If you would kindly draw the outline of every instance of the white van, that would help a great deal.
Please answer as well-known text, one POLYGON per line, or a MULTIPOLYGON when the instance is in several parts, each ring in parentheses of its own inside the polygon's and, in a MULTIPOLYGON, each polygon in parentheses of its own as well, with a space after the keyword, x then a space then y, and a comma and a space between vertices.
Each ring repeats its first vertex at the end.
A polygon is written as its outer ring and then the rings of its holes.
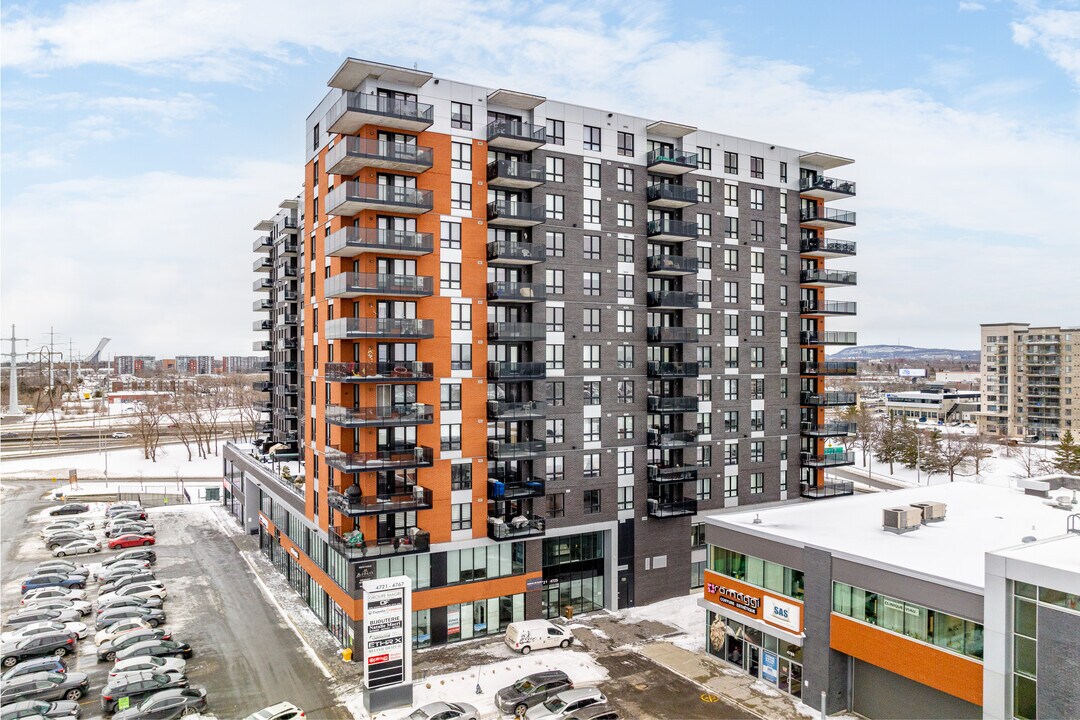
POLYGON ((570 647, 574 639, 572 633, 567 629, 562 628, 546 620, 531 620, 511 623, 507 628, 504 641, 512 649, 527 655, 531 650, 558 646, 564 648, 570 647))

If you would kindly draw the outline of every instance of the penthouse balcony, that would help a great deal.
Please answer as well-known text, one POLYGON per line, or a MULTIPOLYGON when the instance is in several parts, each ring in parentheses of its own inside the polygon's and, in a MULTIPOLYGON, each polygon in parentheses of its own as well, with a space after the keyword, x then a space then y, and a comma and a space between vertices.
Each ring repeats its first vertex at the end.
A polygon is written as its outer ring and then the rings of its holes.
POLYGON ((698 477, 698 469, 696 465, 680 463, 676 464, 650 463, 647 467, 647 478, 650 483, 671 483, 696 482, 698 477))
POLYGON ((693 412, 697 412, 699 405, 697 397, 685 396, 666 397, 654 395, 649 395, 647 398, 647 412, 652 413, 669 414, 693 412))
POLYGON ((507 519, 496 517, 489 517, 487 530, 488 538, 495 541, 518 540, 524 538, 544 536, 546 524, 544 518, 537 516, 517 516, 507 519))
POLYGON ((274 264, 272 260, 268 257, 262 257, 256 259, 253 264, 253 270, 256 272, 270 272, 273 270, 274 264))
POLYGON ((810 209, 803 209, 800 213, 800 223, 805 226, 827 230, 854 226, 856 222, 856 212, 831 208, 824 207, 820 208, 815 207, 810 209))
POLYGON ((415 215, 425 214, 433 209, 433 193, 429 190, 374 183, 348 181, 334 187, 325 198, 324 206, 327 214, 350 217, 357 215, 366 210, 415 215))
POLYGON ((391 382, 413 382, 430 381, 434 379, 433 363, 400 361, 398 362, 340 362, 324 364, 324 379, 333 382, 357 383, 368 382, 384 383, 391 382))
POLYGON ((487 179, 489 187, 499 189, 533 189, 546 182, 546 169, 543 165, 508 159, 500 159, 487 164, 487 179))
POLYGON ((674 242, 681 242, 696 239, 699 235, 697 223, 665 218, 647 222, 647 235, 651 240, 674 242))
POLYGON ((856 193, 856 186, 855 182, 819 175, 811 177, 801 177, 800 182, 800 192, 802 196, 818 198, 827 201, 843 198, 854 197, 856 193))
POLYGON ((427 297, 433 295, 433 279, 429 276, 347 272, 334 275, 327 279, 325 289, 325 297, 330 298, 353 298, 370 295, 408 297, 427 297))
POLYGON ((261 236, 254 241, 253 246, 253 252, 262 253, 269 253, 273 246, 273 240, 268 236, 261 236))
POLYGON ((546 249, 544 245, 536 243, 505 241, 492 241, 487 244, 487 257, 489 265, 531 265, 546 261, 546 249))
POLYGON ((339 140, 326 154, 326 167, 328 173, 347 176, 355 175, 365 168, 372 168, 412 173, 421 173, 431 168, 433 164, 433 148, 413 144, 392 142, 374 138, 346 137, 339 140))
POLYGON ((528 122, 512 120, 495 120, 487 124, 486 132, 488 145, 492 148, 527 152, 538 149, 546 143, 546 128, 528 123, 528 122))
POLYGON ((346 516, 355 517, 432 509, 433 505, 432 491, 419 485, 410 485, 402 483, 395 487, 387 488, 391 491, 370 496, 359 495, 359 486, 354 485, 343 493, 330 489, 327 494, 327 500, 332 509, 346 516), (357 488, 354 493, 351 488, 357 488))
POLYGON ((646 336, 647 342, 657 344, 673 344, 694 343, 698 342, 699 335, 697 327, 655 326, 651 326, 646 328, 646 336))
POLYGON ((665 254, 646 257, 646 269, 648 274, 656 276, 667 277, 690 275, 698 272, 699 263, 697 257, 665 254))
POLYGON ((389 449, 370 452, 345 452, 334 449, 327 449, 324 456, 328 465, 344 473, 357 473, 431 467, 433 463, 433 449, 426 446, 416 446, 396 449, 389 449))
POLYGON ((257 352, 270 351, 273 349, 273 342, 270 340, 262 340, 260 341, 255 341, 253 344, 252 349, 257 352))
POLYGON ((810 483, 804 482, 800 483, 800 495, 805 498, 817 500, 832 497, 849 496, 854 494, 854 483, 850 481, 833 481, 827 480, 820 484, 810 483))
POLYGON ((824 258, 851 257, 856 255, 857 243, 850 241, 841 241, 826 237, 816 237, 812 238, 801 238, 800 243, 800 253, 807 256, 824 258))
POLYGON ((541 380, 546 377, 545 362, 520 362, 488 361, 487 366, 488 380, 503 381, 524 381, 541 380))
POLYGON ((857 315, 857 304, 854 302, 841 302, 810 300, 802 300, 800 303, 800 310, 801 314, 810 315, 828 315, 832 316, 849 315, 857 315))
POLYGON ((331 527, 328 531, 328 542, 331 548, 351 562, 356 562, 428 552, 430 548, 430 532, 418 528, 410 528, 409 535, 396 537, 378 537, 368 540, 355 531, 342 534, 337 528, 331 527))
POLYGON ((655 362, 651 361, 647 363, 647 376, 654 378, 695 378, 698 376, 700 367, 698 362, 655 362))
POLYGON ((332 340, 343 340, 369 338, 388 340, 402 338, 428 339, 434 337, 434 322, 428 319, 385 318, 336 318, 325 323, 326 338, 332 340))
POLYGON ((253 302, 253 310, 257 312, 264 311, 272 311, 274 308, 274 304, 272 300, 268 299, 261 299, 253 302))
POLYGON ((323 123, 328 132, 354 136, 363 126, 370 125, 419 132, 428 129, 434 122, 434 107, 429 104, 384 97, 373 94, 364 94, 349 91, 345 93, 329 110, 323 123))
POLYGON ((546 326, 541 323, 515 322, 488 322, 487 326, 488 342, 506 343, 543 341, 546 337, 546 326))
POLYGON ((268 319, 260 320, 254 321, 253 326, 253 330, 257 332, 266 331, 272 330, 274 326, 273 321, 268 319))
POLYGON ((648 292, 646 298, 648 307, 678 309, 686 309, 697 308, 698 304, 698 294, 694 292, 670 291, 658 291, 656 292, 648 292))
POLYGON ((508 440, 490 439, 487 444, 488 459, 497 461, 520 460, 534 458, 546 452, 546 440, 508 440))
POLYGON ((659 430, 651 429, 647 433, 647 443, 649 447, 663 449, 674 449, 692 447, 697 445, 697 433, 693 431, 681 431, 663 432, 659 430))
POLYGON ((825 361, 821 362, 804 362, 800 363, 800 375, 847 376, 853 376, 857 375, 858 367, 857 361, 825 361))
POLYGON ((487 405, 488 420, 526 420, 543 419, 548 406, 545 401, 510 402, 499 400, 488 400, 487 405))
POLYGON ((647 202, 650 208, 665 209, 679 209, 691 206, 698 202, 698 193, 696 187, 679 185, 671 183, 655 183, 647 186, 646 191, 647 202))
POLYGON ((854 405, 856 402, 856 394, 851 392, 829 391, 830 392, 818 393, 802 392, 800 395, 800 404, 803 406, 816 407, 824 407, 854 405))
POLYGON ((534 283, 499 281, 487 283, 487 298, 490 303, 527 303, 544 302, 546 298, 546 286, 542 283, 534 283))
POLYGON ((696 153, 690 153, 675 149, 657 149, 649 152, 646 159, 648 172, 653 174, 682 175, 698 168, 698 157, 696 153))
POLYGON ((857 424, 853 422, 833 421, 824 423, 804 422, 800 422, 800 434, 809 437, 842 437, 851 436, 855 434, 857 430, 857 424))
POLYGON ((697 499, 687 499, 675 501, 664 501, 652 498, 648 498, 646 504, 648 517, 659 518, 666 518, 688 516, 692 516, 697 514, 697 499))
POLYGON ((828 288, 826 287, 853 286, 857 284, 857 273, 853 271, 847 271, 820 269, 803 269, 800 273, 800 284, 806 286, 828 288))
POLYGON ((324 247, 327 256, 352 257, 369 252, 419 256, 430 254, 434 249, 434 234, 381 228, 361 228, 350 226, 340 229, 325 238, 324 247))
POLYGON ((828 331, 804 331, 800 333, 800 345, 857 345, 857 332, 828 331))
POLYGON ((543 223, 545 219, 545 209, 542 204, 522 201, 494 201, 487 204, 487 219, 490 226, 497 227, 529 227, 543 223))
POLYGON ((428 424, 433 423, 433 406, 419 403, 394 404, 352 408, 333 405, 326 406, 324 418, 326 423, 347 428, 384 427, 395 427, 428 424))
POLYGON ((545 479, 538 477, 532 478, 521 481, 513 481, 507 482, 489 477, 487 484, 488 492, 487 496, 489 500, 498 501, 544 497, 546 489, 545 479))
POLYGON ((852 452, 828 453, 821 455, 804 452, 800 454, 800 463, 803 467, 818 468, 834 467, 855 464, 855 454, 852 452))

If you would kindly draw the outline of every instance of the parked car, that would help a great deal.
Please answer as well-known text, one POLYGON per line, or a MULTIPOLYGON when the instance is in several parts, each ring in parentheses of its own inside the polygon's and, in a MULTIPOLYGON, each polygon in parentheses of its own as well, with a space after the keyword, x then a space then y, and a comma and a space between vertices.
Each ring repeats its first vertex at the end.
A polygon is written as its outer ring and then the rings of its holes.
MULTIPOLYGON (((478 720, 479 716, 477 709, 473 706, 465 703, 454 703, 438 701, 423 706, 415 710, 408 716, 408 720, 478 720)), ((257 716, 251 716, 250 720, 257 716)))
POLYGON ((168 689, 177 688, 185 688, 189 686, 188 680, 181 674, 170 674, 147 671, 126 673, 110 678, 102 691, 101 704, 103 712, 110 714, 116 711, 119 700, 124 697, 129 698, 131 703, 137 703, 157 692, 168 689))
POLYGON ((144 508, 139 504, 135 502, 120 502, 110 505, 105 512, 106 517, 111 517, 122 512, 134 510, 140 511, 144 511, 144 508))
POLYGON ((107 581, 110 579, 124 575, 134 574, 145 571, 150 571, 151 568, 150 563, 144 560, 127 560, 108 566, 103 566, 95 573, 94 578, 100 581, 107 581))
POLYGON ((122 431, 112 432, 111 437, 115 439, 125 439, 133 437, 132 433, 122 431))
POLYGON ((128 585, 158 580, 153 572, 148 571, 144 571, 139 573, 126 575, 121 575, 103 583, 99 587, 99 593, 106 594, 116 591, 128 585))
POLYGON ((153 694, 137 706, 120 712, 113 716, 114 720, 171 720, 193 712, 201 712, 207 709, 207 691, 203 688, 187 688, 166 690, 153 694))
POLYGON ((53 720, 64 718, 78 718, 81 712, 78 701, 61 700, 55 701, 29 700, 3 705, 0 709, 0 720, 38 720, 42 718, 53 720))
POLYGON ((618 712, 612 707, 605 703, 601 703, 584 707, 566 716, 565 720, 621 720, 618 712))
POLYGON ((529 709, 525 716, 530 720, 562 720, 567 716, 586 707, 600 703, 606 703, 607 699, 601 691, 595 688, 577 688, 561 692, 542 703, 529 709))
POLYGON ((78 622, 82 615, 77 610, 69 609, 42 609, 32 607, 21 609, 8 617, 3 626, 13 630, 35 623, 48 621, 61 623, 78 622))
POLYGON ((150 671, 162 673, 186 674, 186 661, 180 658, 168 657, 140 656, 116 661, 109 673, 110 677, 129 672, 150 671))
POLYGON ((78 611, 82 617, 90 613, 92 606, 89 601, 63 597, 57 598, 37 598, 24 605, 23 608, 54 609, 70 609, 78 611))
POLYGON ((116 596, 103 603, 99 598, 97 609, 97 617, 99 618, 104 614, 106 610, 117 610, 130 608, 150 610, 161 610, 163 603, 162 598, 154 596, 148 597, 142 597, 137 596, 116 596))
POLYGON ((512 685, 499 690, 495 696, 495 703, 499 710, 506 714, 515 714, 522 715, 530 708, 543 702, 562 691, 573 689, 573 684, 565 672, 557 670, 537 672, 519 680, 512 685))
POLYGON ((40 531, 42 537, 60 530, 67 529, 78 529, 88 531, 95 529, 95 521, 83 518, 66 518, 51 522, 40 531))
POLYGON ((156 529, 151 524, 139 522, 125 521, 119 522, 106 528, 104 532, 106 538, 115 538, 124 535, 139 535, 156 536, 156 529))
POLYGON ((121 588, 113 592, 102 595, 98 598, 99 605, 106 605, 110 604, 114 598, 135 596, 140 597, 158 597, 162 599, 166 598, 168 593, 163 584, 159 581, 151 581, 135 583, 121 588))
POLYGON ((127 549, 108 559, 102 562, 102 566, 108 566, 125 560, 138 559, 147 560, 152 566, 156 561, 156 553, 153 549, 142 547, 127 549))
POLYGON ((63 531, 46 536, 45 541, 45 545, 48 550, 53 551, 64 545, 77 541, 87 541, 91 542, 97 539, 92 533, 76 531, 71 531, 63 531))
POLYGON ((546 620, 529 620, 525 621, 511 622, 507 627, 504 639, 507 646, 525 655, 535 649, 558 647, 566 648, 570 646, 574 639, 571 631, 546 620))
POLYGON ((146 520, 147 517, 145 509, 134 507, 125 507, 107 515, 107 518, 114 520, 122 519, 137 520, 146 520))
POLYGON ((154 629, 147 628, 132 631, 122 634, 103 644, 97 648, 97 658, 99 662, 111 662, 116 659, 117 653, 127 648, 142 642, 157 640, 171 640, 171 633, 163 629, 154 629))
POLYGON ((77 590, 65 587, 45 587, 29 591, 22 597, 21 605, 31 605, 38 601, 64 598, 72 600, 86 600, 86 590, 77 590))
POLYGON ((37 565, 31 575, 54 573, 63 573, 83 576, 88 577, 90 573, 86 566, 78 563, 74 560, 53 558, 49 560, 43 561, 37 565))
POLYGON ((107 546, 111 549, 129 548, 129 547, 154 545, 156 539, 152 536, 135 534, 124 534, 110 540, 107 546))
POLYGON ((0 637, 0 642, 13 642, 44 634, 64 633, 72 635, 77 639, 82 639, 88 634, 89 628, 84 622, 71 622, 67 623, 44 621, 23 626, 17 629, 3 633, 0 637))
POLYGON ((86 576, 82 575, 68 574, 64 574, 57 572, 48 572, 31 576, 23 580, 20 591, 24 594, 29 590, 41 587, 52 587, 56 586, 69 587, 76 589, 81 589, 85 588, 86 580, 86 576))
POLYGON ((120 620, 97 631, 94 638, 95 645, 98 646, 113 639, 126 632, 136 629, 150 629, 151 626, 144 620, 140 618, 128 618, 130 619, 120 620))
POLYGON ((5 683, 0 693, 0 703, 4 704, 29 700, 42 700, 47 701, 65 699, 71 701, 79 701, 89 690, 89 677, 84 673, 69 672, 63 673, 39 672, 17 677, 5 683))
POLYGON ((50 511, 49 516, 55 516, 77 514, 85 513, 89 511, 89 505, 82 503, 67 503, 50 511))
POLYGON ((186 660, 191 658, 193 651, 190 645, 173 640, 157 639, 159 640, 149 640, 137 643, 117 652, 116 660, 124 660, 134 657, 146 656, 159 657, 181 657, 186 660))
POLYGON ((9 643, 2 643, 2 659, 0 663, 6 668, 12 667, 25 660, 50 654, 59 657, 63 657, 74 650, 75 640, 69 633, 58 633, 38 636, 9 643))
POLYGON ((21 675, 44 671, 57 672, 67 672, 67 664, 62 658, 52 655, 46 655, 32 658, 19 662, 6 670, 0 678, 4 682, 14 677, 21 675))
POLYGON ((109 629, 118 623, 130 621, 143 621, 148 627, 155 628, 165 623, 166 617, 164 611, 159 608, 146 608, 130 607, 113 609, 98 616, 96 627, 99 631, 109 629))
POLYGON ((88 554, 95 554, 100 552, 102 548, 101 542, 96 540, 76 540, 55 549, 53 554, 57 557, 63 557, 71 555, 88 554))

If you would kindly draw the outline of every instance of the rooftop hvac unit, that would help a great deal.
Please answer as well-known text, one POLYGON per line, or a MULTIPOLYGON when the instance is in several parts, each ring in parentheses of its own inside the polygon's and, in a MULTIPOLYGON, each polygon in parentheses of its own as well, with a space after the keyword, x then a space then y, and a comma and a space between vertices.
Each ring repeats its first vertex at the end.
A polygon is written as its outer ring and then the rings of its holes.
POLYGON ((912 503, 912 506, 921 510, 921 521, 924 523, 939 522, 945 520, 946 510, 946 506, 944 503, 932 501, 912 503))
POLYGON ((922 512, 919 508, 910 506, 883 509, 883 529, 897 534, 901 534, 916 530, 920 527, 922 520, 922 512))

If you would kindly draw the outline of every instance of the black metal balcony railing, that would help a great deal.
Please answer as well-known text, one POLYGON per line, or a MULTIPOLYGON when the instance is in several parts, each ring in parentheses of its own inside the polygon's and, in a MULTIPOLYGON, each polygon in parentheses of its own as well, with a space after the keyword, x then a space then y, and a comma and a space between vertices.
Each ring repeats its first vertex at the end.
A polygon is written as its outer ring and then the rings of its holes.
POLYGON ((697 377, 700 369, 700 364, 696 362, 647 362, 647 376, 659 378, 676 378, 697 377))
POLYGON ((805 498, 814 499, 843 496, 849 496, 854 494, 854 483, 850 481, 826 481, 821 485, 804 482, 800 483, 800 495, 805 498))
POLYGON ((515 480, 508 482, 492 478, 488 478, 488 499, 497 501, 514 500, 536 497, 541 497, 545 496, 546 484, 544 478, 537 477, 520 481, 515 480))
POLYGON ((696 308, 698 305, 698 294, 694 292, 670 291, 656 291, 652 292, 647 292, 647 307, 674 308, 696 308))
POLYGON ((650 238, 659 239, 676 239, 681 240, 698 238, 699 233, 697 223, 665 218, 647 222, 647 234, 650 238))
POLYGON ((800 223, 818 225, 826 227, 836 227, 856 224, 856 212, 826 207, 822 208, 803 208, 800 213, 800 223))
POLYGON ((687 396, 665 397, 653 395, 647 396, 647 411, 651 413, 678 413, 697 412, 699 405, 696 397, 687 396))
POLYGON ((431 490, 418 485, 401 484, 398 488, 388 488, 391 491, 372 496, 364 496, 348 492, 328 491, 327 500, 332 509, 351 517, 432 509, 433 503, 433 495, 431 490))
POLYGON ((647 467, 647 478, 649 482, 660 483, 679 483, 683 482, 696 481, 698 476, 698 468, 694 465, 681 464, 677 465, 649 464, 647 467))
POLYGON ((851 181, 843 180, 822 175, 815 176, 805 176, 800 179, 800 191, 803 192, 814 190, 826 191, 830 193, 834 193, 852 196, 856 195, 856 183, 851 181))
POLYGON ((433 423, 434 410, 432 405, 417 403, 406 403, 402 404, 359 407, 354 408, 331 405, 325 407, 325 421, 330 424, 345 427, 384 427, 427 424, 433 423))
POLYGON ((490 439, 487 444, 488 458, 492 460, 515 460, 531 458, 546 452, 546 440, 520 440, 514 441, 508 440, 490 439))
POLYGON ((424 255, 432 253, 434 249, 434 234, 382 228, 363 228, 348 226, 333 233, 326 238, 324 246, 326 254, 332 256, 354 256, 364 252, 382 252, 415 255, 424 255))
POLYGON ((832 331, 805 331, 800 333, 800 345, 857 345, 857 332, 832 331))
POLYGON ((697 169, 698 165, 698 157, 696 153, 691 153, 676 149, 657 149, 650 151, 647 155, 647 166, 652 171, 662 171, 669 168, 681 173, 697 169))
POLYGON ((414 213, 426 213, 433 209, 433 191, 394 185, 353 181, 348 181, 333 188, 326 196, 325 209, 328 214, 352 216, 366 209, 384 209, 391 212, 414 213))
POLYGON ((488 143, 495 146, 505 146, 514 147, 520 144, 532 146, 538 146, 546 143, 546 128, 522 121, 512 120, 495 120, 487 124, 486 132, 488 143))
POLYGON ((434 337, 434 322, 429 319, 369 318, 338 318, 326 321, 325 328, 327 339, 378 338, 382 339, 401 338, 417 338, 421 339, 434 337))
POLYGON ((682 275, 697 273, 699 264, 697 257, 665 254, 646 257, 646 269, 648 273, 682 275))
POLYGON ((823 455, 818 455, 810 453, 800 453, 800 462, 803 467, 818 468, 831 467, 847 465, 853 465, 855 462, 855 456, 853 452, 842 452, 840 453, 827 453, 823 455))
POLYGON ((657 205, 675 207, 684 207, 698 202, 698 193, 696 187, 679 185, 671 183, 655 183, 647 186, 646 191, 647 202, 657 205))
POLYGON ((487 298, 489 302, 543 302, 546 298, 546 286, 542 283, 511 282, 505 281, 496 281, 487 283, 487 298))
POLYGON ((543 165, 506 159, 500 159, 487 164, 487 177, 489 186, 498 187, 532 188, 544 183, 546 179, 546 169, 543 165))
POLYGON ((533 225, 542 223, 545 219, 545 208, 542 204, 522 201, 494 201, 487 204, 487 218, 489 223, 515 225, 533 225))
POLYGON ((649 343, 669 344, 692 343, 696 343, 700 337, 696 327, 651 326, 647 327, 646 336, 649 343))
POLYGON ((857 424, 853 422, 837 421, 831 421, 826 423, 804 422, 800 423, 800 434, 810 437, 837 437, 850 436, 855 434, 857 430, 857 424))
POLYGON ((518 362, 488 361, 487 366, 488 380, 505 381, 520 381, 545 379, 546 375, 545 362, 518 362))
POLYGON ((692 431, 685 431, 663 432, 659 430, 650 429, 647 433, 647 444, 651 447, 665 449, 674 449, 694 446, 697 442, 697 433, 692 431))
POLYGON ((518 516, 507 519, 501 518, 489 518, 488 525, 488 538, 497 541, 520 539, 520 538, 544 535, 546 523, 543 518, 536 516, 518 516))
POLYGON ((394 537, 363 538, 359 533, 349 532, 342 534, 334 527, 328 531, 328 545, 351 562, 355 562, 380 558, 427 552, 430 548, 430 532, 417 528, 411 528, 409 535, 394 537))
POLYGON ((541 323, 515 322, 491 322, 487 323, 488 342, 530 342, 544 340, 546 336, 546 326, 541 323))
POLYGON ((497 400, 488 400, 487 405, 488 419, 509 420, 521 420, 543 418, 548 405, 545 401, 512 402, 497 400))
POLYGON ((814 237, 812 238, 802 238, 800 242, 800 252, 804 254, 816 254, 838 256, 852 256, 856 255, 857 243, 849 241, 840 241, 825 237, 814 237))
POLYGON ((407 382, 428 381, 434 378, 433 363, 399 361, 401 362, 341 362, 324 364, 324 375, 326 380, 337 382, 407 382))
POLYGON ((546 249, 544 245, 536 243, 505 241, 494 241, 487 244, 487 256, 489 263, 508 264, 531 264, 546 261, 546 249))
POLYGON ((434 123, 434 107, 429 104, 349 91, 345 93, 328 112, 325 121, 325 126, 330 132, 351 134, 368 122, 377 121, 380 125, 421 131, 434 123))
POLYGON ((857 302, 846 302, 824 301, 820 302, 816 300, 802 300, 800 303, 800 313, 805 314, 838 315, 853 315, 857 314, 857 302))
POLYGON ((820 269, 805 269, 800 271, 800 282, 804 284, 837 285, 853 285, 857 284, 857 273, 853 271, 847 271, 820 269))
POLYGON ((687 499, 676 501, 665 501, 649 498, 646 503, 648 517, 664 518, 694 515, 697 513, 697 500, 693 499, 687 499))
POLYGON ((405 448, 381 450, 372 452, 345 452, 329 448, 325 453, 325 458, 328 465, 346 473, 354 473, 430 467, 433 463, 433 450, 425 445, 405 448))
POLYGON ((800 394, 800 404, 804 406, 834 406, 853 405, 856 401, 856 394, 852 392, 832 391, 822 393, 816 393, 804 392, 800 394))
POLYGON ((370 166, 391 169, 398 169, 410 172, 421 172, 433 166, 433 148, 412 144, 391 142, 374 138, 345 137, 343 142, 339 140, 327 153, 325 163, 328 173, 343 175, 354 175, 362 168, 370 166))
POLYGON ((857 375, 858 367, 857 361, 826 361, 822 362, 804 362, 800 363, 800 374, 805 375, 833 375, 852 376, 857 375))
POLYGON ((388 295, 426 297, 433 295, 433 277, 427 276, 392 274, 344 272, 332 276, 326 280, 325 295, 329 298, 345 298, 363 295, 388 295))

